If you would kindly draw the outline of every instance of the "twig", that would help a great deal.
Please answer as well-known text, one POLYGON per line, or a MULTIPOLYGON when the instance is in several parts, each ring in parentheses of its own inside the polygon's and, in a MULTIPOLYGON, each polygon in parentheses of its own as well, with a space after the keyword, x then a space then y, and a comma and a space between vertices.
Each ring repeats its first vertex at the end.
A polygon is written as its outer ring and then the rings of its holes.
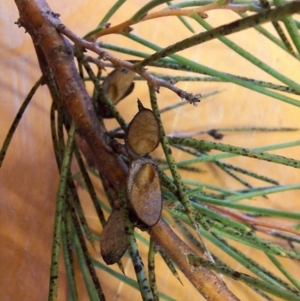
POLYGON ((89 40, 95 40, 100 37, 106 35, 114 33, 120 33, 125 31, 129 29, 132 25, 149 20, 159 18, 171 16, 186 16, 188 17, 194 14, 196 14, 203 18, 207 18, 208 15, 205 12, 216 9, 228 9, 240 13, 248 11, 250 5, 235 5, 228 3, 223 5, 219 5, 217 1, 200 7, 189 9, 179 9, 175 7, 171 7, 155 12, 148 14, 141 18, 137 20, 134 18, 132 18, 114 26, 113 27, 105 28, 97 32, 90 36, 87 36, 89 40))
POLYGON ((187 258, 187 254, 195 254, 167 225, 161 218, 159 223, 151 229, 150 233, 153 238, 154 242, 165 251, 168 255, 184 273, 185 275, 202 294, 206 296, 207 300, 215 301, 220 300, 235 301, 240 300, 236 297, 228 290, 223 281, 216 277, 210 270, 203 267, 199 267, 199 269, 192 270, 188 262, 187 258), (219 289, 214 289, 217 287, 219 289))
POLYGON ((90 62, 95 64, 96 65, 100 68, 105 70, 106 66, 107 67, 113 68, 114 67, 112 63, 106 63, 101 60, 98 58, 93 57, 89 56, 84 56, 87 62, 90 62))
POLYGON ((148 72, 144 68, 138 69, 135 66, 135 65, 127 61, 122 60, 110 54, 101 48, 99 43, 90 42, 86 40, 79 37, 75 34, 63 24, 56 18, 51 18, 51 22, 55 28, 66 36, 71 40, 79 47, 91 50, 100 56, 103 60, 107 60, 111 62, 115 67, 124 67, 137 73, 145 79, 146 79, 151 86, 157 91, 159 91, 159 87, 164 87, 169 89, 178 95, 182 99, 186 100, 195 105, 198 102, 200 102, 200 94, 195 95, 187 92, 175 86, 170 82, 159 78, 154 76, 148 72))

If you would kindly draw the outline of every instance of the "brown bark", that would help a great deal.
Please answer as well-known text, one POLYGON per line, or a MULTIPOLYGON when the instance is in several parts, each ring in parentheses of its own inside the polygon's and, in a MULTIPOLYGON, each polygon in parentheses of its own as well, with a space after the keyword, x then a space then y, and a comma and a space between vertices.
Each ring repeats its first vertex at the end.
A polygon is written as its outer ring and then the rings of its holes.
POLYGON ((229 291, 224 282, 208 269, 200 266, 199 268, 195 269, 188 263, 187 256, 189 254, 195 254, 170 228, 161 218, 159 223, 151 229, 151 235, 157 245, 161 247, 176 264, 189 280, 206 299, 212 301, 219 301, 223 300, 232 301, 240 300, 229 291))
POLYGON ((46 59, 48 65, 50 66, 59 89, 60 95, 67 110, 75 121, 78 130, 81 136, 84 137, 92 152, 99 170, 115 188, 125 184, 126 174, 126 170, 124 165, 117 155, 109 148, 105 142, 104 135, 105 129, 101 126, 93 109, 92 104, 76 69, 74 62, 74 57, 72 48, 67 39, 61 36, 53 26, 49 20, 58 17, 52 11, 44 0, 26 1, 16 0, 20 15, 19 24, 25 27, 31 36, 35 45, 40 47, 46 59))
MULTIPOLYGON (((20 12, 19 25, 24 26, 31 36, 36 48, 41 50, 45 58, 46 62, 51 69, 58 87, 61 98, 67 110, 75 121, 78 130, 80 134, 86 141, 92 153, 99 170, 102 174, 117 191, 120 186, 125 185, 126 181, 127 169, 117 154, 112 151, 110 147, 106 144, 104 136, 105 129, 99 122, 93 109, 92 104, 79 76, 74 63, 73 50, 67 39, 60 35, 51 23, 51 19, 58 17, 49 7, 44 0, 32 0, 30 1, 14 0, 20 12)), ((205 268, 199 268, 193 272, 185 257, 186 253, 193 253, 173 232, 161 218, 158 223, 151 230, 151 234, 156 241, 182 270, 203 296, 208 300, 238 300, 227 288, 219 278, 209 270, 205 268)))

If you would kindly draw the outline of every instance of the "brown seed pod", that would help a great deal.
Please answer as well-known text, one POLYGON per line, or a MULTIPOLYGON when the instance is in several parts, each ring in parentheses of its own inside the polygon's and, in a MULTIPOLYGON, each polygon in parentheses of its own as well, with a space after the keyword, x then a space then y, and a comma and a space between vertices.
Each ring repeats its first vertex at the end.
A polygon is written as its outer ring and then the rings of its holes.
POLYGON ((134 212, 139 219, 148 226, 150 227, 156 224, 160 217, 162 209, 162 199, 160 183, 158 173, 152 161, 146 158, 140 158, 132 162, 130 168, 127 183, 127 197, 134 212))
MULTIPOLYGON (((103 90, 108 96, 114 105, 115 105, 124 98, 132 92, 134 88, 134 84, 133 81, 135 74, 134 72, 125 68, 117 68, 110 73, 105 79, 102 85, 103 86, 103 90)), ((103 118, 111 118, 113 117, 108 107, 104 102, 100 94, 98 99, 100 104, 99 110, 103 118)))
POLYGON ((106 78, 103 83, 103 88, 105 92, 106 92, 113 104, 115 104, 115 105, 122 99, 132 92, 134 85, 133 81, 135 74, 135 72, 125 68, 118 68, 114 70, 106 77, 106 78))
POLYGON ((122 215, 120 210, 115 209, 111 214, 103 230, 101 237, 100 248, 103 259, 107 264, 113 264, 120 260, 126 250, 128 246, 123 219, 122 215))
POLYGON ((158 121, 156 117, 153 112, 149 109, 144 108, 139 100, 138 101, 140 111, 135 115, 128 128, 126 133, 125 140, 125 144, 128 151, 133 157, 138 157, 143 156, 151 152, 158 146, 159 142, 159 130, 158 121))

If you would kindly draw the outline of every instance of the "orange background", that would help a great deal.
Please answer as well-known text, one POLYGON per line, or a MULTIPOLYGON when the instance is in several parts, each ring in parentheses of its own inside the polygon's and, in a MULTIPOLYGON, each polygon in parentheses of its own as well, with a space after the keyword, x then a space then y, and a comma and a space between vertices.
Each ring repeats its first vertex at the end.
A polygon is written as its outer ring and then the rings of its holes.
MULTIPOLYGON (((49 123, 49 111, 51 103, 47 87, 43 86, 37 92, 25 113, 13 139, 0 172, 0 263, 0 300, 46 300, 48 291, 48 283, 55 204, 58 181, 58 175, 52 147, 49 123)), ((292 106, 231 84, 213 83, 194 83, 182 82, 177 85, 192 93, 204 93, 222 89, 222 93, 203 100, 197 107, 186 105, 163 115, 167 133, 192 132, 213 128, 237 126, 278 126, 299 127, 299 112, 292 106)), ((18 11, 13 1, 3 0, 0 12, 0 64, 1 68, 0 87, 1 91, 0 106, 0 146, 4 140, 6 133, 27 93, 41 75, 30 37, 14 24, 18 17, 18 11)), ((187 50, 183 54, 188 58, 219 70, 269 81, 278 82, 240 57, 216 39, 208 43, 187 50)), ((80 36, 95 28, 110 5, 109 1, 52 1, 48 2, 53 11, 61 14, 60 20, 80 36)), ((298 62, 253 30, 230 36, 230 38, 264 61, 296 81, 300 80, 298 62)), ((134 26, 134 34, 139 35, 161 46, 165 46, 192 35, 174 16, 165 19, 148 21, 134 26)), ((182 287, 159 258, 157 265, 159 271, 157 275, 159 290, 178 300, 202 300, 181 273, 182 287)), ((299 139, 299 132, 286 133, 228 133, 223 140, 224 143, 248 147, 261 146, 299 139)), ((281 184, 297 183, 300 175, 299 170, 239 157, 229 161, 279 180, 281 184)), ((132 289, 98 269, 98 273, 108 300, 140 300, 139 292, 132 289)), ((299 211, 298 191, 273 194, 267 199, 257 198, 248 202, 255 205, 267 205, 271 208, 299 211)), ((132 94, 117 107, 128 122, 136 112, 136 97, 140 98, 146 107, 150 107, 146 84, 138 81, 132 94)), ((209 164, 198 165, 209 171, 198 176, 200 181, 222 186, 229 189, 242 187, 209 164)), ((119 12, 111 19, 112 25, 128 19, 147 1, 129 0, 119 12)), ((228 280, 229 286, 241 300, 260 300, 260 297, 243 285, 236 286, 234 281, 228 280)), ((209 13, 208 22, 215 26, 236 19, 236 14, 232 12, 216 11, 209 13)), ((119 35, 112 35, 102 39, 107 42, 148 52, 153 52, 119 35)), ((173 92, 160 88, 159 103, 161 107, 178 102, 179 98, 173 92)), ((84 205, 89 224, 93 230, 100 232, 100 227, 94 214, 90 200, 86 198, 84 205)), ((243 252, 268 266, 269 262, 265 255, 244 246, 243 252)), ((66 300, 65 273, 61 266, 59 300, 66 300)), ((281 151, 272 152, 299 159, 299 146, 281 151)), ((129 258, 123 258, 126 274, 133 278, 132 266, 129 258)), ((204 30, 191 19, 190 23, 197 33, 204 30)), ((87 294, 81 285, 80 300, 88 300, 87 294)), ((245 271, 239 264, 234 263, 233 267, 240 271, 245 271)), ((176 154, 176 160, 182 160, 187 158, 180 154, 176 154)), ((187 177, 197 180, 197 174, 186 174, 187 177)), ((109 129, 116 125, 112 122, 107 122, 109 129)), ((142 255, 146 258, 146 249, 142 249, 142 255)), ((97 245, 95 256, 100 252, 97 245)), ((87 194, 80 190, 82 197, 87 194)), ((290 264, 286 259, 283 263, 290 264)))

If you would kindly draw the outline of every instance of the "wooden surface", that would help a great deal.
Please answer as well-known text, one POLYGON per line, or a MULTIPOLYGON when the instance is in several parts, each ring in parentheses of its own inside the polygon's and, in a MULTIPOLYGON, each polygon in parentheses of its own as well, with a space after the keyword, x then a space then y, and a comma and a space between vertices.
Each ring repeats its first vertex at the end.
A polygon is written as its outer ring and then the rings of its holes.
MULTIPOLYGON (((41 87, 27 109, 10 146, 0 173, 0 263, 0 299, 7 301, 17 300, 34 301, 46 300, 48 284, 55 202, 58 180, 58 174, 52 148, 49 121, 50 98, 46 87, 41 87)), ((177 85, 193 93, 206 93, 217 89, 224 90, 221 94, 205 99, 196 107, 187 105, 165 114, 163 118, 167 129, 167 133, 192 132, 220 127, 241 126, 278 126, 299 127, 299 112, 292 106, 231 84, 209 83, 180 83, 177 85)), ((14 117, 27 93, 40 76, 38 65, 30 37, 14 24, 18 17, 17 9, 13 1, 5 0, 1 2, 0 19, 0 64, 1 68, 0 85, 1 90, 0 107, 0 147, 14 117)), ((184 55, 188 58, 223 71, 265 80, 272 79, 259 69, 254 67, 218 41, 213 41, 185 51, 184 55)), ((109 6, 109 1, 52 1, 48 2, 53 11, 61 14, 61 20, 80 37, 96 26, 109 6)), ((240 34, 234 34, 230 38, 263 60, 295 80, 299 82, 299 62, 276 48, 253 30, 240 34)), ((164 46, 191 35, 176 18, 167 18, 159 21, 155 20, 134 26, 134 34, 142 36, 159 45, 164 46)), ((159 259, 157 276, 160 290, 177 300, 201 300, 196 291, 180 273, 183 287, 170 273, 163 262, 159 259)), ((299 132, 274 134, 260 133, 234 133, 226 135, 222 142, 248 147, 261 146, 299 139, 299 132)), ((298 183, 300 174, 299 170, 238 157, 231 162, 255 170, 279 180, 281 184, 298 183)), ((98 270, 108 300, 140 300, 139 293, 102 271, 98 270)), ((256 205, 263 204, 275 209, 300 210, 298 198, 299 192, 295 191, 271 195, 267 200, 259 198, 247 202, 256 205)), ((136 97, 140 98, 146 107, 150 107, 146 84, 137 81, 135 91, 117 107, 129 122, 136 112, 136 97)), ((230 188, 241 187, 233 180, 229 179, 210 165, 202 165, 208 172, 201 174, 201 181, 230 188)), ((127 19, 146 1, 130 0, 112 20, 113 24, 127 19)), ((229 287, 234 290, 241 300, 260 300, 258 296, 244 286, 229 280, 229 287)), ((209 21, 215 25, 237 18, 235 13, 209 12, 209 21)), ((118 35, 112 35, 103 39, 109 43, 138 48, 143 51, 149 51, 118 35)), ((94 214, 90 200, 86 198, 85 209, 91 228, 98 232, 102 231, 94 214)), ((162 108, 179 100, 175 94, 162 88, 159 95, 159 102, 162 108)), ((268 266, 268 261, 263 253, 244 247, 243 252, 268 266)), ((62 266, 60 276, 59 300, 66 300, 65 274, 62 266)), ((299 158, 299 146, 276 152, 294 158, 299 158)), ((134 278, 131 261, 125 258, 124 262, 126 275, 134 278)), ((80 300, 88 300, 88 296, 82 286, 80 300)), ((201 32, 202 28, 191 20, 196 32, 201 32)), ((240 265, 234 264, 236 269, 245 271, 240 265)), ((142 255, 146 257, 146 249, 142 247, 142 255)), ((177 155, 177 161, 185 158, 181 155, 177 155)), ((108 122, 108 127, 114 127, 113 122, 108 122)), ((186 176, 196 179, 194 174, 186 176)), ((85 197, 85 191, 79 191, 85 197)))

